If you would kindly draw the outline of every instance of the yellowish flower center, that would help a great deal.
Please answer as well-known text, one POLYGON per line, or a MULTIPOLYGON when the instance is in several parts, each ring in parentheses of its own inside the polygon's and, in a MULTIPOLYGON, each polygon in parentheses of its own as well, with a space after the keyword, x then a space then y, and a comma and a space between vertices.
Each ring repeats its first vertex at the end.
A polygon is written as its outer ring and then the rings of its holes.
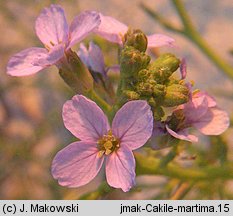
POLYGON ((98 140, 97 145, 97 147, 99 150, 98 154, 100 158, 101 157, 105 154, 106 155, 108 155, 115 151, 120 147, 120 143, 119 139, 118 139, 113 135, 111 130, 109 130, 108 133, 98 140))

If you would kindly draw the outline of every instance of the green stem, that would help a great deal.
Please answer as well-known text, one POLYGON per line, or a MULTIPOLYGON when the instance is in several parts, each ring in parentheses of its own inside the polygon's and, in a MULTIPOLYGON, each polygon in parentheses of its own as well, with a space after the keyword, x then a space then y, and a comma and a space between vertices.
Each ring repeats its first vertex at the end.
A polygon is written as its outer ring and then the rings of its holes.
POLYGON ((78 199, 83 200, 93 200, 100 199, 104 196, 108 194, 112 191, 113 191, 113 187, 112 189, 107 183, 107 182, 104 181, 102 184, 101 182, 101 184, 96 191, 94 191, 87 193, 83 195, 78 199))
POLYGON ((103 110, 107 115, 109 115, 111 110, 111 106, 107 103, 98 95, 97 96, 96 92, 92 89, 90 90, 86 93, 86 97, 87 96, 92 100, 96 102, 103 110))
POLYGON ((202 168, 184 168, 177 165, 173 163, 168 164, 166 167, 160 167, 161 160, 160 162, 160 160, 153 157, 144 156, 138 153, 135 153, 136 163, 137 161, 136 171, 137 175, 162 175, 183 180, 189 180, 193 181, 198 180, 203 180, 224 179, 232 179, 233 177, 233 164, 226 164, 223 166, 216 167, 212 166, 206 166, 202 168))
POLYGON ((176 27, 167 20, 154 11, 142 4, 142 7, 146 13, 150 15, 153 19, 157 21, 163 26, 170 31, 180 34, 186 37, 187 38, 199 48, 208 58, 208 59, 212 61, 216 67, 217 67, 226 74, 229 78, 233 79, 233 67, 229 64, 216 53, 207 43, 196 29, 191 20, 181 0, 171 0, 183 24, 183 28, 181 29, 176 27))
POLYGON ((165 167, 176 157, 177 153, 179 140, 177 139, 176 139, 172 142, 174 142, 173 145, 173 146, 171 150, 166 156, 161 159, 159 167, 160 166, 161 168, 165 167))
POLYGON ((197 45, 200 50, 220 69, 226 73, 229 77, 233 79, 233 67, 227 63, 213 50, 201 36, 200 34, 195 28, 190 18, 187 13, 185 8, 181 0, 172 0, 172 2, 178 13, 181 19, 184 26, 184 30, 183 31, 185 36, 192 42, 197 45))

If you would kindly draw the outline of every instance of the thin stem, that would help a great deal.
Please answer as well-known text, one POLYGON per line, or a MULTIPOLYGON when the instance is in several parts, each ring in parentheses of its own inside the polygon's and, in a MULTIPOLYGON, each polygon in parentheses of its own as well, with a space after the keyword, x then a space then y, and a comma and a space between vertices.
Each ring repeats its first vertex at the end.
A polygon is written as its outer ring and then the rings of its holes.
POLYGON ((153 157, 144 156, 138 153, 135 153, 136 163, 137 161, 136 171, 137 175, 162 175, 183 180, 193 180, 191 181, 199 180, 203 180, 224 179, 232 179, 233 177, 233 164, 226 164, 223 166, 216 167, 212 166, 206 166, 202 168, 187 168, 181 167, 173 163, 168 164, 166 167, 160 167, 160 160, 153 157))
POLYGON ((114 190, 115 189, 111 188, 105 181, 102 183, 101 184, 96 191, 94 191, 87 193, 83 195, 78 199, 82 200, 93 200, 100 199, 104 196, 108 194, 114 190))
POLYGON ((233 67, 229 64, 216 53, 207 43, 196 29, 191 20, 181 0, 171 0, 171 1, 175 8, 183 24, 183 28, 179 29, 172 24, 167 20, 154 11, 142 4, 142 7, 146 13, 150 15, 153 19, 157 21, 163 26, 167 29, 176 33, 178 33, 186 37, 187 38, 199 48, 208 58, 210 60, 223 72, 230 78, 233 79, 233 67))
POLYGON ((194 184, 192 182, 192 184, 185 182, 183 183, 182 183, 171 197, 170 200, 179 200, 181 199, 190 191, 194 184))
POLYGON ((96 102, 104 111, 107 115, 109 115, 111 108, 111 106, 103 100, 100 96, 96 94, 96 92, 92 89, 93 90, 89 90, 86 95, 92 100, 96 102))
POLYGON ((156 20, 161 24, 167 29, 174 32, 179 33, 183 33, 182 30, 183 29, 180 29, 172 25, 168 20, 163 17, 158 13, 157 13, 148 7, 143 3, 140 4, 140 5, 143 10, 149 15, 156 20))
POLYGON ((197 45, 200 50, 220 69, 226 73, 229 77, 233 79, 233 70, 232 66, 225 62, 206 42, 201 36, 200 34, 195 28, 190 18, 187 13, 185 8, 184 5, 181 0, 174 0, 170 1, 172 2, 180 17, 184 26, 184 35, 192 42, 197 45))
POLYGON ((159 167, 160 166, 161 168, 166 166, 177 156, 178 146, 179 141, 177 138, 175 141, 174 139, 173 148, 171 150, 166 156, 161 159, 159 167))

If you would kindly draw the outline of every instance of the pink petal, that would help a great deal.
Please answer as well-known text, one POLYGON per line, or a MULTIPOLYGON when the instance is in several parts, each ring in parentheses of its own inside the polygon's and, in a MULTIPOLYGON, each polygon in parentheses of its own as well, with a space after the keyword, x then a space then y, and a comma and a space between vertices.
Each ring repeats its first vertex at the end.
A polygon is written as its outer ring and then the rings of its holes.
POLYGON ((89 65, 89 59, 88 61, 89 55, 88 51, 85 45, 83 44, 85 43, 80 43, 78 52, 77 53, 82 62, 87 66, 89 65))
POLYGON ((217 104, 215 99, 206 92, 204 91, 200 91, 195 94, 193 96, 194 100, 196 98, 202 97, 206 97, 208 104, 209 109, 211 107, 215 107, 217 104))
POLYGON ((96 143, 87 143, 82 141, 80 142, 76 142, 72 143, 57 153, 52 163, 52 174, 54 178, 58 180, 59 184, 63 186, 74 187, 78 187, 86 184, 90 182, 98 173, 104 161, 104 157, 98 157, 98 150, 96 147, 96 143))
POLYGON ((43 65, 47 66, 55 64, 64 56, 64 53, 65 49, 64 44, 59 44, 54 46, 49 50, 51 51, 47 52, 47 57, 46 55, 40 58, 33 63, 36 65, 43 65))
POLYGON ((131 101, 126 103, 116 114, 113 120, 112 127, 112 131, 115 136, 120 139, 121 143, 121 146, 126 145, 132 150, 136 149, 144 145, 151 136, 153 128, 153 117, 150 106, 148 105, 146 101, 138 100, 136 101, 131 101))
POLYGON ((207 112, 208 108, 208 101, 206 97, 204 96, 200 97, 194 98, 191 99, 193 100, 183 105, 184 109, 184 112, 186 119, 187 122, 185 123, 191 123, 197 121, 197 119, 199 119, 207 112))
POLYGON ((187 68, 186 59, 184 58, 182 58, 180 66, 181 79, 185 79, 187 74, 187 68))
POLYGON ((61 43, 66 44, 68 41, 68 37, 69 29, 64 12, 64 10, 58 5, 51 5, 50 7, 43 9, 41 13, 37 19, 35 25, 36 33, 38 37, 41 41, 44 44, 49 47, 51 47, 54 45, 61 43))
POLYGON ((109 185, 115 188, 120 188, 125 192, 129 191, 131 187, 135 186, 135 161, 134 156, 131 150, 126 146, 121 146, 118 150, 107 157, 106 166, 106 175, 107 181, 109 185))
POLYGON ((22 51, 13 56, 8 63, 7 68, 7 74, 14 76, 24 76, 34 74, 38 72, 46 67, 46 65, 41 65, 37 63, 36 63, 39 59, 48 57, 48 53, 46 49, 42 48, 33 47, 22 51))
POLYGON ((120 65, 113 65, 106 68, 106 73, 110 72, 108 71, 115 73, 116 74, 120 74, 120 65))
POLYGON ((155 34, 147 36, 148 42, 148 48, 156 47, 167 46, 167 45, 169 46, 173 46, 173 44, 175 41, 174 39, 168 36, 161 34, 155 34))
POLYGON ((100 26, 98 28, 95 32, 102 37, 114 43, 122 44, 122 38, 127 31, 128 29, 128 27, 124 24, 113 18, 109 16, 105 16, 101 14, 100 13, 101 22, 100 26))
POLYGON ((212 108, 208 110, 208 112, 197 122, 193 123, 193 126, 199 130, 201 132, 206 135, 219 135, 225 131, 229 126, 229 118, 228 114, 224 111, 218 108, 212 108))
POLYGON ((63 118, 65 127, 75 136, 81 140, 86 141, 93 141, 97 142, 99 138, 106 134, 109 129, 109 126, 107 118, 103 112, 97 105, 96 103, 92 101, 81 95, 76 95, 70 100, 65 103, 63 107, 63 118))
POLYGON ((68 47, 69 48, 71 47, 82 40, 86 37, 98 27, 100 23, 100 17, 98 13, 94 11, 86 11, 75 17, 71 24, 70 29, 70 43, 68 47))
POLYGON ((105 68, 104 57, 101 49, 96 45, 92 42, 90 42, 89 47, 89 65, 91 69, 95 72, 98 72, 104 75, 105 75, 106 71, 105 73, 105 68))
POLYGON ((166 125, 166 128, 169 134, 174 137, 178 139, 185 140, 191 142, 198 142, 198 138, 195 136, 188 133, 188 129, 184 129, 177 132, 176 132, 172 130, 166 125))

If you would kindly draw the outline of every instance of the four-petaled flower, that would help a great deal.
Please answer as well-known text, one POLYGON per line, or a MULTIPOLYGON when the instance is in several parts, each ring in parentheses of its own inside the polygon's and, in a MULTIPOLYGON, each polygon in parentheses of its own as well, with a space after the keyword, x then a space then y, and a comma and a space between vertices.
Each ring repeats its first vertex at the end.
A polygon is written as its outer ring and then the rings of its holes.
POLYGON ((153 129, 153 117, 150 107, 146 101, 139 100, 126 103, 116 114, 113 120, 111 129, 110 127, 107 118, 101 109, 92 101, 81 95, 77 95, 65 103, 63 109, 63 115, 64 125, 72 134, 80 139, 80 141, 72 143, 59 152, 55 157, 52 164, 52 174, 55 179, 58 179, 59 184, 63 186, 74 187, 78 187, 87 184, 96 176, 105 160, 106 164, 106 176, 108 184, 115 188, 120 188, 126 192, 135 184, 135 160, 132 151, 144 145, 150 137, 153 129))
POLYGON ((179 139, 186 140, 192 142, 197 142, 199 139, 195 136, 188 133, 188 128, 193 127, 200 131, 202 133, 206 135, 219 135, 225 131, 229 126, 229 117, 227 113, 218 107, 214 98, 210 96, 205 92, 200 91, 193 94, 189 102, 185 104, 181 105, 177 107, 173 114, 179 119, 179 123, 175 129, 171 129, 167 123, 166 128, 169 134, 179 139))
POLYGON ((7 66, 7 74, 14 76, 24 76, 36 73, 45 68, 52 65, 56 64, 59 60, 63 58, 65 51, 69 50, 74 44, 79 42, 89 35, 93 31, 99 26, 100 22, 100 17, 98 13, 93 11, 86 11, 75 17, 70 26, 69 27, 65 16, 64 11, 60 6, 56 5, 51 5, 50 7, 43 9, 43 10, 37 19, 35 25, 36 33, 38 37, 41 41, 44 44, 45 48, 33 47, 29 48, 18 53, 11 58, 7 66))

